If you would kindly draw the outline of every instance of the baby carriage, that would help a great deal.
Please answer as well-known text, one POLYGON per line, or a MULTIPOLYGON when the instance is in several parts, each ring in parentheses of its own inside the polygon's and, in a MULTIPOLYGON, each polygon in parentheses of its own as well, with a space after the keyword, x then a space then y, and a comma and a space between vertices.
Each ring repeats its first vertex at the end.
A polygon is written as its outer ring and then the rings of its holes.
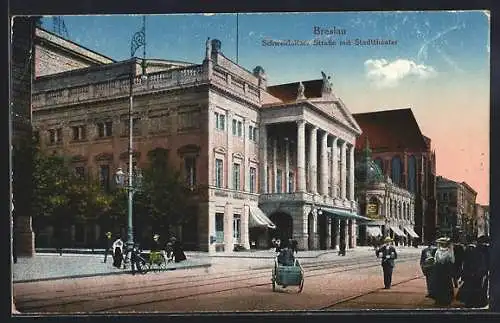
POLYGON ((281 254, 275 258, 275 263, 272 272, 272 285, 273 291, 276 291, 276 286, 281 285, 283 289, 289 286, 298 286, 298 293, 302 292, 304 284, 304 274, 303 269, 298 260, 293 257, 293 251, 289 250, 292 252, 292 256, 286 260, 280 259, 281 254))

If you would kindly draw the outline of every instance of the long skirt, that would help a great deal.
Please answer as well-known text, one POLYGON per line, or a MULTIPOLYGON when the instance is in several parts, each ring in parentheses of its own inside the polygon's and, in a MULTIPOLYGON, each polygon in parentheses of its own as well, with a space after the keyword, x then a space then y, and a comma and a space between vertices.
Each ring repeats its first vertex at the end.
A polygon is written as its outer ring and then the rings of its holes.
POLYGON ((454 296, 453 279, 453 275, 452 271, 449 266, 443 265, 436 265, 433 271, 431 281, 431 286, 432 296, 438 305, 446 306, 451 304, 454 296))
POLYGON ((123 258, 122 254, 121 249, 117 247, 118 248, 115 248, 113 255, 113 266, 117 267, 115 268, 120 268, 122 263, 123 258))

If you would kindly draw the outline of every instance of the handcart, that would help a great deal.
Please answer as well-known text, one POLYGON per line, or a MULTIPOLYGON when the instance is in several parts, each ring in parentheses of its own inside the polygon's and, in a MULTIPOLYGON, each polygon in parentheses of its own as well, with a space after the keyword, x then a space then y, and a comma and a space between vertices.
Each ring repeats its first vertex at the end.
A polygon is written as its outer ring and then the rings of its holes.
POLYGON ((276 291, 276 286, 279 285, 284 288, 288 286, 298 286, 298 293, 302 292, 304 284, 304 272, 302 267, 297 259, 295 259, 293 265, 289 266, 279 264, 276 257, 274 266, 272 272, 272 284, 273 292, 276 291))

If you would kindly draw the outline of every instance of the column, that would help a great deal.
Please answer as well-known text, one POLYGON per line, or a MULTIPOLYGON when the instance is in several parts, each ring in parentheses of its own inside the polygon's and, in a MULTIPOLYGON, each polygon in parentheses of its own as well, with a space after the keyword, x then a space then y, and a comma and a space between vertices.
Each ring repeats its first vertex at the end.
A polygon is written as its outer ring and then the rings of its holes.
POLYGON ((278 187, 277 187, 280 183, 277 182, 277 140, 275 137, 273 140, 273 176, 271 180, 272 182, 272 191, 273 193, 277 193, 278 191, 278 187))
POLYGON ((267 180, 267 162, 268 164, 267 157, 267 127, 265 124, 261 124, 260 133, 260 172, 259 176, 260 182, 260 189, 262 194, 266 194, 268 185, 267 180))
POLYGON ((321 150, 320 157, 321 161, 320 178, 320 192, 323 196, 327 196, 328 194, 328 163, 327 156, 328 158, 327 148, 328 150, 327 143, 327 132, 323 132, 321 136, 321 150))
POLYGON ((347 180, 346 171, 346 144, 345 140, 342 144, 341 149, 341 169, 340 180, 339 178, 341 185, 340 187, 341 191, 341 199, 344 200, 346 199, 346 178, 347 180))
POLYGON ((312 193, 317 193, 317 130, 318 128, 314 125, 311 130, 310 136, 309 151, 309 187, 308 191, 312 193))
POLYGON ((226 114, 227 124, 227 146, 226 163, 225 167, 226 171, 226 183, 225 187, 228 189, 232 189, 232 144, 233 140, 232 129, 231 130, 232 124, 232 114, 228 110, 226 114))
POLYGON ((337 148, 338 138, 336 137, 335 136, 332 142, 332 154, 331 158, 332 162, 331 167, 331 173, 332 193, 332 197, 336 198, 337 196, 337 190, 336 186, 338 181, 337 170, 338 166, 337 153, 338 146, 337 148))
POLYGON ((290 170, 290 160, 289 143, 289 139, 287 138, 285 138, 285 192, 287 193, 291 193, 289 190, 289 184, 290 180, 289 176, 290 170))
POLYGON ((350 148, 350 159, 349 178, 349 200, 354 202, 355 198, 355 192, 354 188, 355 184, 355 177, 354 179, 355 171, 355 148, 353 144, 350 148))
POLYGON ((244 247, 249 250, 250 249, 249 232, 249 207, 248 205, 244 205, 243 210, 243 212, 241 220, 241 242, 244 247))
POLYGON ((233 239, 233 206, 228 202, 225 207, 224 212, 224 252, 232 252, 234 248, 233 239))
POLYGON ((249 135, 247 131, 249 131, 248 126, 247 120, 245 117, 243 120, 243 127, 244 149, 244 158, 242 167, 243 177, 242 175, 243 186, 242 186, 244 191, 249 192, 250 190, 250 186, 249 165, 249 135))
POLYGON ((297 137, 297 172, 298 170, 297 179, 297 192, 305 192, 306 190, 305 158, 305 120, 298 120, 297 123, 298 128, 297 137))
POLYGON ((347 219, 342 221, 342 224, 344 232, 343 238, 347 249, 349 248, 349 219, 348 221, 347 219))
POLYGON ((353 229, 353 220, 349 219, 348 221, 347 219, 347 244, 348 248, 353 248, 353 238, 354 234, 353 229))
POLYGON ((357 224, 356 220, 352 220, 352 225, 353 239, 352 244, 354 249, 357 245, 357 232, 358 232, 357 228, 357 224))

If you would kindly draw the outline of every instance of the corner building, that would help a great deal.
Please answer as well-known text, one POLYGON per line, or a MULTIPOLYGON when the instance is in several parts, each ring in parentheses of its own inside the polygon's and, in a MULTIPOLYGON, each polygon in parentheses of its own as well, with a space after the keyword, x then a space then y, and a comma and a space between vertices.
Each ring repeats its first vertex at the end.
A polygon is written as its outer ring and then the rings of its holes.
MULTIPOLYGON (((51 153, 71 156, 76 171, 98 178, 104 189, 109 189, 114 174, 119 167, 126 168, 128 135, 129 71, 134 72, 134 162, 139 168, 146 167, 148 153, 166 151, 170 165, 179 165, 192 192, 192 205, 183 207, 192 214, 192 221, 183 225, 177 232, 186 248, 212 252, 231 251, 238 245, 248 248, 268 248, 272 237, 297 239, 301 250, 337 248, 342 238, 348 247, 356 246, 356 221, 365 219, 357 215, 358 207, 354 197, 354 147, 361 130, 341 100, 335 96, 328 78, 273 86, 268 86, 264 69, 258 66, 251 73, 223 55, 220 41, 213 40, 207 43, 203 64, 156 60, 151 71, 148 59, 147 80, 140 78, 140 61, 136 59, 41 76, 37 79, 33 101, 33 119, 43 149, 51 153)), ((98 240, 103 233, 100 223, 79 223, 70 229, 73 242, 83 244, 98 240)), ((50 228, 39 228, 38 234, 50 239, 50 228)), ((145 238, 153 228, 144 228, 145 238)))

